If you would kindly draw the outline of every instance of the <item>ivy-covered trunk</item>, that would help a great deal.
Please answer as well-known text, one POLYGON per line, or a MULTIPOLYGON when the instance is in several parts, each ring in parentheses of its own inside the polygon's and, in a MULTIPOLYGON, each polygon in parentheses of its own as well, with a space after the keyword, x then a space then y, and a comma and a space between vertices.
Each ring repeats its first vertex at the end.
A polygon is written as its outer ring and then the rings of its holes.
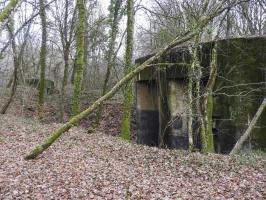
POLYGON ((203 116, 204 124, 205 128, 206 142, 206 147, 205 152, 214 152, 214 148, 213 129, 213 89, 216 81, 217 73, 217 44, 216 42, 214 48, 213 46, 212 54, 212 58, 210 68, 210 73, 209 78, 207 83, 203 100, 202 104, 203 116))
POLYGON ((43 108, 45 93, 45 79, 46 61, 46 54, 47 48, 46 43, 47 37, 47 33, 46 26, 47 28, 46 19, 45 4, 45 0, 39 0, 40 6, 40 15, 42 27, 42 38, 40 56, 40 72, 39 91, 39 98, 38 102, 39 110, 39 117, 42 117, 43 108))
POLYGON ((190 67, 189 65, 188 74, 188 147, 189 151, 192 151, 194 147, 193 138, 193 104, 193 76, 195 69, 195 64, 193 61, 190 67))
MULTIPOLYGON (((110 20, 111 28, 110 32, 109 45, 107 55, 107 71, 105 77, 102 91, 102 95, 104 95, 105 94, 107 90, 107 86, 110 78, 111 72, 114 66, 115 60, 115 52, 116 40, 118 32, 118 26, 120 18, 120 11, 122 3, 122 0, 111 0, 110 5, 110 20)), ((101 104, 97 112, 96 121, 95 125, 97 126, 99 123, 101 117, 103 106, 102 104, 101 104)))
MULTIPOLYGON (((125 76, 131 72, 133 68, 132 60, 133 54, 133 45, 134 25, 134 1, 132 0, 127 0, 127 29, 126 48, 125 63, 124 72, 124 76, 125 76)), ((124 93, 123 108, 122 123, 121 132, 121 136, 123 139, 130 140, 130 134, 131 114, 133 98, 132 81, 129 81, 125 86, 124 93)))
POLYGON ((202 87, 201 83, 202 77, 202 67, 200 64, 198 53, 198 50, 200 38, 200 32, 195 38, 195 40, 193 52, 193 61, 195 64, 195 70, 194 77, 193 77, 195 80, 195 92, 196 112, 196 117, 199 124, 199 131, 201 144, 201 148, 202 152, 207 152, 207 144, 206 131, 203 114, 201 106, 202 102, 202 87))
POLYGON ((192 64, 189 70, 189 87, 188 85, 189 91, 189 113, 188 128, 189 146, 189 150, 192 150, 193 146, 193 135, 192 137, 193 118, 197 119, 198 125, 199 123, 198 130, 200 136, 201 150, 204 153, 210 152, 214 152, 214 146, 213 137, 212 124, 213 102, 212 93, 216 78, 217 72, 217 63, 216 46, 213 48, 212 57, 210 68, 209 79, 207 84, 205 90, 203 90, 202 79, 202 67, 200 63, 198 54, 200 38, 200 34, 195 37, 194 45, 191 50, 192 60, 192 64), (195 113, 193 111, 193 101, 195 101, 196 105, 195 113), (193 99, 193 94, 195 96, 193 99))
POLYGON ((71 115, 73 116, 77 115, 80 111, 80 100, 81 96, 82 84, 84 65, 84 46, 85 24, 85 7, 84 0, 77 0, 78 16, 78 25, 76 35, 76 42, 77 54, 76 65, 74 81, 74 90, 72 100, 72 108, 71 115))

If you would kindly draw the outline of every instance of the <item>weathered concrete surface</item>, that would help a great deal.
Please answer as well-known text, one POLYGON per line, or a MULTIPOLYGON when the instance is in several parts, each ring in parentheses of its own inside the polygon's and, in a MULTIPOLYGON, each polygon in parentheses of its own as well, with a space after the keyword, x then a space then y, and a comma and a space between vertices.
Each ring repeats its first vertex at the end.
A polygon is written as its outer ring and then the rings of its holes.
MULTIPOLYGON (((247 127, 249 122, 252 118, 266 93, 266 37, 252 37, 248 38, 236 38, 218 41, 218 75, 214 91, 214 111, 213 115, 214 125, 214 132, 216 151, 226 153, 232 149, 235 143, 247 127)), ((179 90, 187 83, 187 65, 184 63, 190 63, 190 58, 187 46, 180 46, 173 49, 159 61, 156 63, 169 63, 169 67, 164 67, 166 74, 168 85, 168 96, 167 94, 169 108, 166 112, 171 112, 172 114, 169 120, 174 118, 175 113, 180 113, 185 111, 184 106, 176 106, 181 103, 179 97, 183 95, 186 91, 179 90)), ((266 111, 264 111, 261 118, 252 133, 250 139, 245 146, 247 148, 266 149, 266 111)), ((199 49, 201 66, 203 66, 203 75, 202 84, 204 85, 208 79, 208 75, 211 58, 211 52, 215 42, 202 43, 199 49)), ((137 80, 143 82, 154 81, 158 85, 158 74, 156 68, 152 67, 139 75, 137 80)), ((171 137, 177 134, 178 130, 174 130, 172 125, 167 138, 167 143, 169 147, 174 146, 179 148, 178 141, 178 137, 171 137)), ((145 104, 149 104, 150 99, 146 98, 137 100, 137 106, 142 100, 145 104)), ((147 56, 136 60, 137 63, 141 63, 152 55, 147 56)), ((181 120, 177 120, 176 125, 180 128, 181 120)), ((182 126, 187 122, 182 119, 182 126)), ((153 93, 161 94, 157 86, 158 91, 153 93)), ((186 99, 183 99, 185 105, 186 99)), ((159 134, 159 129, 156 134, 159 134)), ((143 120, 141 123, 144 124, 143 120)))

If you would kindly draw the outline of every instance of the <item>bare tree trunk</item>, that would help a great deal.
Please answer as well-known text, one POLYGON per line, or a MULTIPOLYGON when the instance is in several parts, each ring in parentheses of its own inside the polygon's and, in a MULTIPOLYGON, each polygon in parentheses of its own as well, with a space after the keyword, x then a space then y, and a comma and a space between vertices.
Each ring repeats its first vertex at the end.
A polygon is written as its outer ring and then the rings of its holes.
POLYGON ((74 11, 73 17, 71 23, 69 33, 68 32, 68 28, 69 2, 70 1, 66 0, 65 6, 64 21, 64 27, 61 27, 60 33, 62 46, 63 46, 64 66, 64 74, 62 82, 60 98, 61 103, 60 104, 60 121, 63 122, 65 109, 64 107, 65 103, 65 88, 67 84, 69 76, 69 60, 71 41, 72 41, 74 28, 75 14, 76 8, 74 11))
POLYGON ((67 43, 66 48, 64 51, 64 66, 65 66, 64 70, 64 74, 61 88, 60 99, 61 103, 60 104, 60 121, 63 122, 64 116, 64 112, 65 108, 64 110, 65 100, 65 88, 67 84, 68 77, 69 63, 69 48, 67 43))
POLYGON ((12 101, 16 91, 18 82, 18 74, 20 65, 23 55, 24 50, 27 42, 27 38, 30 30, 30 23, 29 25, 24 36, 24 40, 21 46, 20 45, 20 49, 19 53, 17 52, 15 39, 14 34, 14 24, 13 19, 10 18, 9 20, 9 24, 7 26, 11 43, 13 54, 14 71, 9 83, 10 85, 12 84, 11 94, 10 97, 6 103, 5 103, 0 112, 1 114, 5 114, 9 106, 12 101))
POLYGON ((266 106, 266 97, 265 97, 262 103, 256 113, 249 125, 249 126, 245 132, 240 138, 237 142, 234 147, 230 153, 230 155, 232 155, 238 153, 241 149, 244 143, 248 138, 250 136, 251 132, 256 124, 258 120, 266 106))
MULTIPOLYGON (((5 114, 9 106, 12 101, 16 91, 17 86, 18 72, 19 64, 17 55, 16 48, 15 40, 13 38, 11 44, 12 44, 13 58, 14 69, 12 81, 12 87, 11 94, 8 100, 1 109, 0 113, 3 114, 5 114)), ((8 27, 7 25, 10 38, 14 37, 13 36, 13 34, 14 24, 13 19, 10 19, 9 22, 8 27)))

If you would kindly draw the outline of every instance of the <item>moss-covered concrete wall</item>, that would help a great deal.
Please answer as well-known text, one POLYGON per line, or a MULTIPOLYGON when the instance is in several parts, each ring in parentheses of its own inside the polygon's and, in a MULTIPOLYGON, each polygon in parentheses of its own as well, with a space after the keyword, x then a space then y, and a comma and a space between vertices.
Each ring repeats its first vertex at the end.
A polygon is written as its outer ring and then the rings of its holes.
MULTIPOLYGON (((238 38, 218 41, 217 49, 218 75, 214 90, 214 97, 213 128, 215 141, 216 151, 223 153, 229 152, 233 147, 238 138, 242 135, 258 108, 263 99, 266 94, 266 37, 254 37, 252 38, 238 38)), ((162 63, 170 63, 166 69, 168 84, 173 80, 177 83, 187 83, 187 64, 180 65, 180 63, 190 63, 190 58, 187 47, 177 47, 172 50, 155 64, 162 63), (172 63, 179 63, 175 65, 172 63)), ((266 111, 264 111, 261 118, 252 133, 250 139, 245 146, 247 148, 266 149, 266 111)), ((214 42, 202 43, 199 49, 200 61, 203 68, 203 78, 202 83, 204 87, 208 79, 211 54, 214 42)), ((156 68, 152 67, 139 75, 138 81, 148 81, 153 80, 158 83, 157 77, 156 68)), ((151 56, 151 55, 138 59, 136 63, 141 63, 151 56)), ((169 103, 172 114, 183 110, 174 110, 171 106, 173 102, 169 103)), ((173 90, 167 93, 177 95, 173 90)), ((168 100, 171 101, 171 95, 169 95, 168 100)), ((170 90, 174 88, 168 87, 170 90)))
MULTIPOLYGON (((266 38, 242 38, 240 39, 223 40, 218 42, 218 76, 214 91, 215 96, 214 107, 214 115, 218 139, 220 144, 220 148, 222 152, 228 152, 233 146, 235 142, 244 132, 266 94, 266 87, 265 83, 266 79, 265 75, 266 65, 266 38)), ((256 127, 252 132, 250 140, 247 142, 246 147, 259 148, 266 148, 266 112, 265 110, 260 120, 256 127)))

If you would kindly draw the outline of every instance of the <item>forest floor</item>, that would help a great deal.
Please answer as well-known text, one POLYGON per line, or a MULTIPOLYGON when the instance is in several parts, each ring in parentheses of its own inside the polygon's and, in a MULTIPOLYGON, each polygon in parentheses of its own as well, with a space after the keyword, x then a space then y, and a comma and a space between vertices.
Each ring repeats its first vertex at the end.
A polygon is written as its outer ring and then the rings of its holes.
POLYGON ((256 154, 236 156, 229 156, 213 154, 205 155, 198 153, 189 154, 185 151, 169 150, 148 147, 129 143, 118 138, 106 135, 99 132, 90 134, 82 127, 75 127, 65 134, 36 160, 26 161, 22 158, 34 147, 60 125, 55 123, 41 124, 33 119, 6 114, 0 116, 0 199, 231 199, 266 199, 266 159, 265 154, 256 154))
MULTIPOLYGON (((38 119, 38 90, 25 86, 20 86, 17 90, 15 97, 12 102, 7 111, 7 113, 13 115, 31 119, 38 119)), ((115 136, 119 135, 121 126, 122 106, 121 100, 119 100, 119 97, 116 97, 104 103, 101 120, 99 125, 97 131, 103 132, 109 135, 115 136)), ((46 97, 43 112, 43 117, 41 121, 42 124, 58 123, 60 122, 59 117, 59 103, 60 105, 58 92, 46 97)), ((88 108, 97 98, 97 94, 84 94, 82 100, 82 110, 88 108)), ((96 112, 83 119, 82 118, 80 125, 81 127, 91 129, 92 125, 96 118, 96 112)), ((71 102, 70 98, 66 98, 65 107, 64 122, 68 121, 70 114, 70 108, 71 102)), ((4 92, 4 90, 0 88, 0 108, 7 100, 9 96, 8 92, 4 92)), ((134 115, 132 118, 132 140, 135 141, 135 137, 136 133, 135 126, 134 115)))

